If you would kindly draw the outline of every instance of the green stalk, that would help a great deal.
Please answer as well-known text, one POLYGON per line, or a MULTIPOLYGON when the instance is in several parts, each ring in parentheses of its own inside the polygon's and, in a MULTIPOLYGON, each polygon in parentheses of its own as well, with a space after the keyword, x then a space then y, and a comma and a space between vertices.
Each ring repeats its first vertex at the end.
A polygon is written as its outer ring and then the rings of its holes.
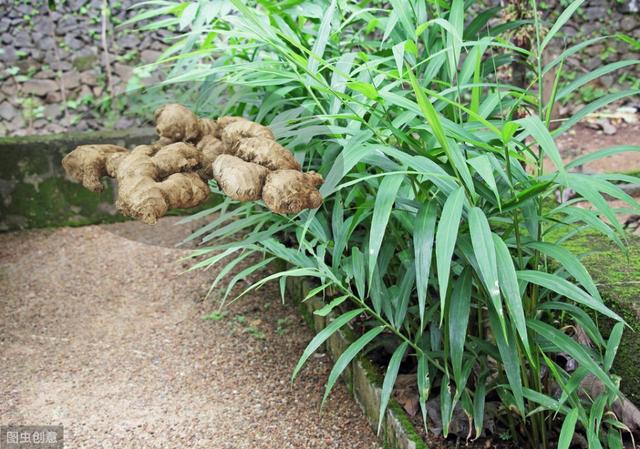
MULTIPOLYGON (((524 269, 523 265, 522 252, 522 246, 520 232, 520 228, 517 208, 513 211, 514 228, 517 245, 518 263, 520 269, 524 269)), ((510 157, 506 141, 503 145, 505 156, 506 170, 509 180, 509 185, 512 197, 516 198, 516 193, 513 184, 513 179, 510 160, 510 157)))
POLYGON ((337 287, 347 295, 351 301, 355 302, 358 306, 365 309, 366 313, 371 315, 386 328, 389 330, 409 345, 418 355, 422 355, 439 370, 444 373, 448 372, 436 360, 428 356, 419 346, 397 329, 383 317, 358 297, 352 293, 350 289, 347 288, 340 283, 336 283, 337 287))

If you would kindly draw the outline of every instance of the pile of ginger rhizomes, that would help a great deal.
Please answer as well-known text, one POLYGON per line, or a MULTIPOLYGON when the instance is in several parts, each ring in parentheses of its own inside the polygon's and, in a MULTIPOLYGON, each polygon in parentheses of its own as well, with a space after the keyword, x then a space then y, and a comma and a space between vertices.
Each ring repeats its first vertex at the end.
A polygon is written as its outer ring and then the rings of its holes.
POLYGON ((237 201, 254 201, 262 199, 267 207, 275 213, 294 214, 306 209, 319 207, 323 201, 318 189, 324 180, 316 172, 303 172, 300 165, 291 152, 276 142, 274 135, 269 128, 241 117, 227 116, 215 120, 199 117, 186 107, 178 104, 168 104, 156 110, 155 117, 159 140, 149 145, 140 145, 131 150, 115 145, 81 145, 64 157, 62 164, 67 174, 93 192, 103 191, 102 177, 108 176, 116 179, 118 184, 116 206, 125 215, 153 224, 170 209, 195 207, 207 200, 209 193, 208 180, 214 178, 224 194, 237 201))

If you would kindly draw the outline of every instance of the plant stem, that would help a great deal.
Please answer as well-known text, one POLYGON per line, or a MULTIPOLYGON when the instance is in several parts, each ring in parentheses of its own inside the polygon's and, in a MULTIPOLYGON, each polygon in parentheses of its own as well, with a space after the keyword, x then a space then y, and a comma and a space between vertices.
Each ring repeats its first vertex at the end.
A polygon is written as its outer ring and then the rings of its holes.
MULTIPOLYGON (((524 269, 522 255, 522 248, 520 232, 520 228, 518 214, 518 210, 514 209, 513 215, 514 225, 514 230, 517 244, 518 264, 520 269, 524 269)), ((505 156, 506 170, 509 180, 509 184, 512 196, 512 197, 516 198, 516 193, 513 184, 513 179, 511 167, 510 157, 508 149, 508 144, 505 142, 503 145, 505 156)))
POLYGON ((337 283, 338 288, 342 290, 348 296, 350 300, 354 301, 359 307, 364 308, 367 313, 373 316, 384 326, 409 345, 419 355, 424 355, 426 359, 442 372, 446 374, 446 370, 435 360, 430 357, 415 343, 392 325, 384 318, 348 289, 340 283, 337 283))
POLYGON ((103 49, 105 71, 109 93, 111 97, 112 107, 115 100, 115 96, 111 66, 110 55, 108 47, 107 34, 107 22, 109 14, 108 4, 107 0, 102 0, 101 17, 101 41, 103 49))

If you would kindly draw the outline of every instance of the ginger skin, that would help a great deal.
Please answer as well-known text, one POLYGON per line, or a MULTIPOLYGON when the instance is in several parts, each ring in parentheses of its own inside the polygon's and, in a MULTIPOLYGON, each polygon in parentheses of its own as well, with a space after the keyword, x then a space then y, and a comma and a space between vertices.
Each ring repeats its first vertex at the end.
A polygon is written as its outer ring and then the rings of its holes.
POLYGON ((247 162, 233 155, 223 154, 218 157, 213 164, 213 174, 223 192, 232 199, 239 201, 255 201, 261 199, 263 186, 270 170, 262 166, 251 162, 247 162))
POLYGON ((126 215, 137 218, 148 224, 153 224, 171 208, 187 208, 196 206, 208 198, 208 186, 198 175, 190 172, 182 173, 197 166, 200 161, 200 155, 196 148, 188 144, 179 142, 166 146, 156 151, 152 146, 142 145, 134 148, 126 157, 122 159, 115 169, 119 186, 116 206, 126 215))
POLYGON ((300 171, 301 167, 291 152, 276 142, 259 138, 253 137, 240 140, 235 151, 235 155, 246 161, 249 161, 264 166, 271 170, 279 170, 290 169, 300 171))
POLYGON ((82 183, 84 187, 94 192, 101 192, 104 188, 101 179, 105 176, 114 176, 112 172, 107 172, 107 161, 116 156, 128 153, 127 149, 119 146, 106 144, 108 145, 83 145, 78 147, 71 153, 66 155, 63 159, 62 164, 67 174, 72 178, 82 183))
POLYGON ((224 153, 225 148, 221 140, 211 135, 206 135, 201 138, 196 147, 202 154, 202 167, 197 173, 204 179, 209 179, 213 177, 212 165, 218 156, 224 153))
POLYGON ((224 127, 222 131, 222 140, 224 145, 231 153, 235 152, 237 146, 242 139, 251 138, 260 138, 269 141, 275 141, 275 137, 270 129, 259 124, 246 120, 237 120, 224 127))
POLYGON ((274 212, 282 214, 290 214, 297 213, 304 209, 315 208, 319 207, 322 203, 322 198, 318 190, 323 181, 321 176, 314 172, 305 173, 294 170, 277 170, 269 173, 264 184, 262 192, 262 197, 267 207, 274 212))
POLYGON ((277 143, 271 129, 241 117, 227 116, 215 120, 199 117, 187 108, 178 104, 166 104, 155 112, 156 128, 159 138, 154 144, 136 146, 132 151, 113 145, 85 145, 78 147, 63 159, 63 165, 68 175, 92 191, 102 191, 102 176, 115 177, 119 185, 116 204, 121 213, 153 224, 171 208, 192 208, 206 201, 209 193, 207 181, 213 177, 223 192, 231 198, 240 201, 254 201, 262 199, 272 211, 284 214, 297 213, 307 208, 318 208, 323 200, 317 188, 322 184, 322 177, 314 172, 304 173, 291 152, 277 143))
POLYGON ((193 142, 198 141, 202 133, 200 120, 190 109, 178 104, 169 104, 161 107, 155 112, 156 126, 156 130, 159 136, 169 139, 173 142, 178 142, 182 141, 193 142))

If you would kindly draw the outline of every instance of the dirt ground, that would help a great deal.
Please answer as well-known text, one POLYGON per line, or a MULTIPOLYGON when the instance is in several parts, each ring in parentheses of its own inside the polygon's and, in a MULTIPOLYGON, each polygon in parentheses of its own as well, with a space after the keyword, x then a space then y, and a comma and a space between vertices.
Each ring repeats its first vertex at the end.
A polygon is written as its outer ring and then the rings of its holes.
POLYGON ((312 335, 294 308, 282 304, 276 287, 266 288, 231 305, 226 316, 218 321, 202 319, 217 308, 215 302, 203 298, 217 270, 183 273, 187 263, 176 261, 190 250, 174 248, 174 244, 191 231, 187 226, 173 226, 177 219, 167 217, 154 227, 133 223, 0 234, 0 424, 64 424, 66 448, 205 448, 209 449, 274 448, 375 448, 379 447, 362 414, 341 383, 321 412, 320 405, 326 378, 332 364, 324 354, 314 355, 293 386, 290 382, 291 371, 312 335))
MULTIPOLYGON (((557 144, 565 162, 569 162, 579 156, 599 150, 615 146, 630 145, 640 146, 640 123, 636 124, 621 123, 617 125, 615 134, 607 135, 600 130, 593 129, 582 123, 577 125, 558 139, 557 144)), ((625 152, 589 163, 584 166, 584 170, 588 172, 617 172, 622 173, 635 171, 640 173, 640 152, 625 152)))
MULTIPOLYGON (((604 134, 601 130, 592 129, 582 122, 557 140, 557 145, 566 164, 580 156, 610 147, 631 145, 640 146, 640 124, 617 123, 616 132, 611 135, 604 134)), ((640 151, 621 153, 586 164, 583 168, 584 172, 609 173, 625 173, 640 177, 640 151)), ((628 213, 629 207, 624 201, 608 201, 611 207, 619 209, 621 212, 617 214, 621 224, 627 223, 627 230, 636 235, 640 235, 640 215, 628 213)), ((553 164, 549 161, 545 164, 549 169, 553 169, 553 164)))

